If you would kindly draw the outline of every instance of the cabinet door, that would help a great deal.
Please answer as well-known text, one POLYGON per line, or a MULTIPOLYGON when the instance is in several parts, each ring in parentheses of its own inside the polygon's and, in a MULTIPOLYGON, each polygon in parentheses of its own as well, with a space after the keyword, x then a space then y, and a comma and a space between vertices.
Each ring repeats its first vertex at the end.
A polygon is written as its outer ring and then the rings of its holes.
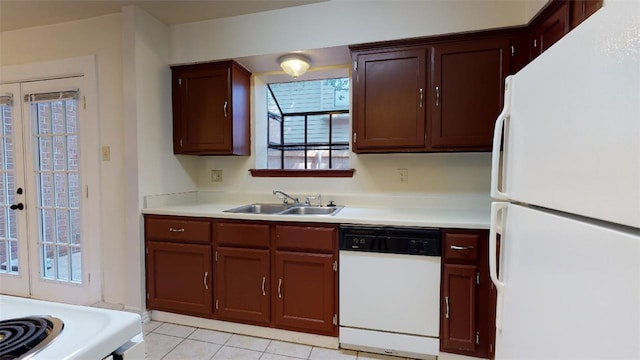
POLYGON ((563 37, 570 29, 570 20, 569 1, 563 3, 556 9, 538 25, 534 27, 532 39, 532 43, 531 58, 533 59, 546 50, 552 45, 563 37))
POLYGON ((571 25, 571 29, 575 28, 579 24, 598 10, 602 5, 602 0, 574 0, 570 1, 571 25))
POLYGON ((269 250, 249 249, 218 247, 216 257, 216 311, 219 318, 223 319, 265 323, 269 323, 270 317, 269 299, 270 293, 269 264, 269 250))
POLYGON ((472 40, 446 45, 438 46, 433 49, 434 62, 433 88, 431 94, 431 147, 435 149, 456 150, 490 150, 492 141, 493 125, 502 108, 504 92, 504 80, 510 70, 510 38, 494 38, 492 39, 472 40))
POLYGON ((476 300, 476 286, 477 266, 473 265, 451 264, 445 264, 443 267, 443 285, 444 303, 442 304, 443 314, 442 318, 443 326, 443 334, 441 334, 443 341, 443 350, 461 350, 471 352, 476 351, 476 309, 477 305, 476 300))
POLYGON ((334 272, 334 264, 335 258, 333 254, 324 254, 280 251, 276 251, 275 258, 275 269, 273 289, 274 295, 274 322, 278 325, 294 330, 298 329, 325 335, 337 336, 336 285, 336 272, 334 272))
POLYGON ((357 69, 354 73, 355 81, 354 96, 353 147, 354 152, 383 151, 416 151, 425 148, 425 144, 426 58, 427 49, 419 48, 357 55, 357 69))
POLYGON ((197 68, 197 70, 184 69, 180 70, 174 69, 173 76, 174 142, 174 153, 183 153, 216 152, 227 153, 232 152, 232 140, 230 92, 230 68, 219 68, 205 69, 197 68))
POLYGON ((147 246, 147 283, 148 299, 147 304, 149 308, 193 315, 199 315, 212 316, 212 275, 211 246, 205 245, 182 244, 148 241, 147 246))

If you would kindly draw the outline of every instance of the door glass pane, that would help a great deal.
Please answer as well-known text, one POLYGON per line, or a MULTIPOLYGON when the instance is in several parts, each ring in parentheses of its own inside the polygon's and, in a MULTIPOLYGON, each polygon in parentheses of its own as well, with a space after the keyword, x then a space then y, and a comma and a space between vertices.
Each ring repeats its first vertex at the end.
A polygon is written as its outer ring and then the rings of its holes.
POLYGON ((13 134, 13 114, 12 107, 7 105, 2 105, 0 108, 0 177, 0 273, 17 274, 19 269, 18 252, 17 218, 14 211, 9 209, 15 199, 14 163, 13 134))
POLYGON ((42 274, 45 279, 76 283, 82 283, 82 261, 80 219, 81 186, 79 174, 78 156, 79 152, 78 135, 78 123, 75 99, 49 101, 31 104, 35 120, 36 138, 37 173, 38 185, 39 243, 42 274))

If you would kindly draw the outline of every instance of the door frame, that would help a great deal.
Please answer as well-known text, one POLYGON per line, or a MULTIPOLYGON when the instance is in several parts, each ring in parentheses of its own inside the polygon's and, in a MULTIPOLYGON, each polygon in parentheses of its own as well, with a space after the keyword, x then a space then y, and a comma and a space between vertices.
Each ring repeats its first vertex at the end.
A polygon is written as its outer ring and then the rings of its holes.
MULTIPOLYGON (((81 174, 83 186, 82 209, 83 222, 82 227, 83 249, 83 285, 87 290, 81 297, 58 294, 58 301, 82 305, 90 305, 102 300, 103 259, 101 255, 103 246, 102 235, 101 212, 100 149, 97 75, 97 62, 95 54, 65 59, 25 64, 0 66, 0 84, 20 83, 82 76, 82 96, 79 100, 79 106, 83 107, 82 125, 79 145, 82 150, 81 174)), ((22 105, 22 98, 17 100, 22 105)), ((23 112, 23 116, 28 115, 23 112)))

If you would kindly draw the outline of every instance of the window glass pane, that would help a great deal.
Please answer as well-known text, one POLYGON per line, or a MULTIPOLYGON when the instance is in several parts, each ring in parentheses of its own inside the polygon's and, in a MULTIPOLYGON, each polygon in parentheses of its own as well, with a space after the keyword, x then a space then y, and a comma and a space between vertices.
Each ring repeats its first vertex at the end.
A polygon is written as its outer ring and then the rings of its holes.
POLYGON ((53 280, 63 281, 81 282, 82 275, 81 260, 81 237, 80 220, 81 186, 79 174, 79 144, 77 114, 77 101, 73 99, 32 104, 38 111, 35 117, 36 154, 38 167, 36 171, 39 181, 37 207, 40 211, 40 237, 39 245, 41 249, 43 276, 53 280))
POLYGON ((328 79, 271 84, 269 85, 283 113, 315 112, 320 111, 345 110, 349 110, 349 78, 339 78, 335 79, 328 79))
POLYGON ((281 129, 281 124, 282 124, 281 120, 274 119, 274 118, 270 116, 269 119, 269 136, 268 140, 269 144, 282 144, 281 129))
POLYGON ((330 79, 273 84, 268 85, 268 160, 268 168, 297 169, 328 169, 337 167, 348 168, 349 157, 348 152, 350 135, 349 120, 350 97, 349 90, 349 78, 330 79), (336 151, 340 154, 347 154, 336 161, 331 158, 336 151), (284 161, 280 161, 282 151, 284 161))
POLYGON ((282 165, 281 158, 282 151, 277 149, 268 149, 268 169, 283 169, 282 165))
POLYGON ((314 115, 308 116, 307 135, 307 143, 329 143, 329 114, 323 115, 314 115))
POLYGON ((285 151, 284 158, 284 164, 283 169, 305 169, 304 155, 304 151, 295 150, 291 151, 285 151))
MULTIPOLYGON (((267 91, 267 106, 268 112, 273 114, 277 116, 281 116, 283 114, 281 114, 276 101, 272 95, 271 91, 267 91)), ((272 88, 272 85, 269 85, 270 88, 272 88)))
POLYGON ((307 169, 329 169, 329 150, 307 150, 307 169))
POLYGON ((303 144, 305 139, 305 116, 285 116, 283 120, 284 124, 284 140, 283 144, 303 144))
POLYGON ((349 151, 350 150, 347 149, 343 150, 332 150, 332 169, 348 169, 350 168, 349 163, 349 151))
POLYGON ((40 155, 39 157, 40 161, 40 168, 44 171, 53 171, 53 150, 51 137, 40 137, 38 140, 40 155))
POLYGON ((334 114, 332 117, 332 143, 344 143, 348 144, 350 136, 351 130, 349 124, 350 114, 334 114))
POLYGON ((38 134, 51 134, 51 115, 49 103, 39 103, 35 105, 37 110, 38 126, 38 134))

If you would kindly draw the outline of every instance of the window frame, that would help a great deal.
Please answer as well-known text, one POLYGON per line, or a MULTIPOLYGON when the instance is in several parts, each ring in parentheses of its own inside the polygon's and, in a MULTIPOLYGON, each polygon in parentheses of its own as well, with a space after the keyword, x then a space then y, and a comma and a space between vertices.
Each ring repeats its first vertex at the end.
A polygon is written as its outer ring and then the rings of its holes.
MULTIPOLYGON (((250 169, 252 176, 265 177, 339 177, 352 176, 354 172, 353 168, 343 169, 335 169, 335 151, 350 150, 350 141, 334 141, 333 124, 335 116, 344 115, 349 116, 351 112, 350 107, 343 109, 335 109, 315 111, 304 111, 284 113, 271 87, 272 84, 266 83, 265 85, 267 96, 273 100, 277 108, 276 112, 267 110, 265 114, 267 119, 266 130, 266 144, 265 148, 268 152, 273 149, 280 152, 279 168, 268 168, 250 169), (326 116, 329 122, 328 127, 328 138, 326 142, 311 141, 308 137, 308 127, 313 116, 326 116), (302 141, 286 144, 284 133, 286 118, 298 117, 304 125, 304 132, 302 141), (309 169, 307 158, 309 150, 329 151, 328 159, 330 168, 326 169, 309 169), (286 152, 295 150, 300 151, 304 154, 303 169, 284 169, 286 152), (270 138, 274 131, 280 133, 279 142, 275 142, 270 138), (274 121, 278 123, 276 130, 272 126, 274 121)), ((330 80, 334 77, 328 77, 324 79, 315 80, 330 80)), ((339 76, 335 78, 349 78, 344 76, 339 76)))

